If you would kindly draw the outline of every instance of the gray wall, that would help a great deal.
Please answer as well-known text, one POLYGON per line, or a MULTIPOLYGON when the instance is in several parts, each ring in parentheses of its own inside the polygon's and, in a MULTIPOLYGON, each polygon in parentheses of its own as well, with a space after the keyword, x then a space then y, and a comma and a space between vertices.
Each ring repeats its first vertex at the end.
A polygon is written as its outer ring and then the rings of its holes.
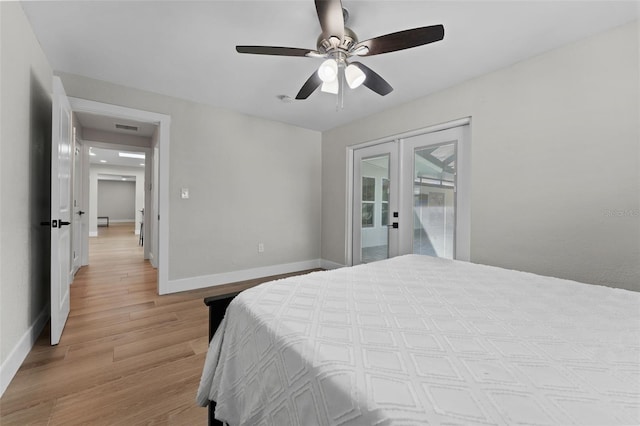
MULTIPOLYGON (((98 226, 97 216, 104 216, 100 213, 98 196, 99 192, 98 183, 98 175, 133 176, 136 178, 135 183, 135 204, 134 209, 136 213, 135 217, 136 225, 136 232, 139 232, 139 224, 142 219, 140 211, 144 208, 145 198, 144 190, 145 178, 145 170, 141 168, 130 167, 99 164, 91 164, 89 170, 89 201, 87 214, 89 219, 89 236, 94 237, 98 235, 97 224, 98 226)), ((127 219, 133 221, 132 212, 127 219)))
POLYGON ((61 74, 68 95, 81 98, 171 115, 171 129, 169 182, 169 276, 171 280, 319 259, 321 242, 320 227, 321 195, 320 191, 321 155, 321 133, 241 114, 188 101, 67 74, 61 74), (181 187, 189 187, 190 199, 180 199, 181 187), (258 242, 265 243, 265 253, 257 253, 258 242))
POLYGON ((472 117, 471 261, 593 283, 640 290, 640 230, 639 57, 638 26, 635 22, 521 62, 407 104, 324 133, 322 145, 322 230, 322 258, 334 262, 345 263, 346 146, 468 116, 472 117))
POLYGON ((98 180, 98 208, 97 210, 98 216, 108 216, 110 221, 118 222, 119 221, 127 221, 134 222, 136 214, 135 208, 136 188, 136 181, 130 181, 104 180, 98 180))
POLYGON ((8 360, 11 353, 25 337, 27 344, 34 333, 29 333, 30 328, 47 305, 49 298, 50 233, 48 228, 40 226, 40 222, 49 219, 50 192, 51 111, 52 71, 23 13, 19 2, 0 2, 0 101, 2 105, 0 112, 0 189, 2 196, 0 211, 0 359, 2 365, 3 386, 10 366, 16 359, 8 360))

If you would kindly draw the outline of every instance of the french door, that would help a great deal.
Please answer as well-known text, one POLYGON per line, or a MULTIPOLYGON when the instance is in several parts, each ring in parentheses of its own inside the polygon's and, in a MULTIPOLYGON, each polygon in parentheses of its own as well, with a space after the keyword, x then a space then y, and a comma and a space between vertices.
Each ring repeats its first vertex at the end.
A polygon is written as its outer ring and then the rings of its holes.
POLYGON ((468 126, 460 126, 444 130, 398 138, 392 141, 356 149, 353 153, 352 264, 366 263, 399 255, 413 253, 453 259, 469 260, 469 169, 468 126))
POLYGON ((397 140, 376 145, 354 151, 353 212, 353 247, 352 258, 354 264, 365 263, 388 258, 397 255, 399 248, 398 244, 397 227, 398 219, 393 216, 398 214, 398 145, 397 140))

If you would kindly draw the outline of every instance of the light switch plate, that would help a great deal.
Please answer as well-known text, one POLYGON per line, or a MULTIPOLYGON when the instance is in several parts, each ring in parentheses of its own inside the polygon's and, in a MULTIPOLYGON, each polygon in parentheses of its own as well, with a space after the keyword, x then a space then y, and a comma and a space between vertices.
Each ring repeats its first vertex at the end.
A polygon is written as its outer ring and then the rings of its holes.
POLYGON ((187 188, 181 188, 181 198, 184 199, 189 199, 189 189, 187 188))

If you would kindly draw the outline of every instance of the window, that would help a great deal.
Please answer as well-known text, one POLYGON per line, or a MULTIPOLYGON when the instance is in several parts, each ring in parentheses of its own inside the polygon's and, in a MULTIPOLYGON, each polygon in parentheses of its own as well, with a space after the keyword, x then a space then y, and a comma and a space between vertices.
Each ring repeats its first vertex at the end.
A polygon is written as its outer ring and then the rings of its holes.
POLYGON ((381 217, 381 225, 384 226, 389 225, 389 179, 385 178, 382 178, 382 194, 381 217))
POLYGON ((374 218, 375 196, 375 185, 376 183, 375 178, 369 177, 362 177, 362 227, 374 227, 374 218))

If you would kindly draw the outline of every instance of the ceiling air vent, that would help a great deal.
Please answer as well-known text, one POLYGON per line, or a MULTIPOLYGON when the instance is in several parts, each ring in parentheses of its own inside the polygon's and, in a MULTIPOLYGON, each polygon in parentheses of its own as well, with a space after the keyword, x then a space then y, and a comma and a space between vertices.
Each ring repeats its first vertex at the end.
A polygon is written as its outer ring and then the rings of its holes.
POLYGON ((138 127, 137 126, 133 126, 121 124, 117 124, 116 122, 115 127, 118 129, 132 131, 138 131, 138 127))

